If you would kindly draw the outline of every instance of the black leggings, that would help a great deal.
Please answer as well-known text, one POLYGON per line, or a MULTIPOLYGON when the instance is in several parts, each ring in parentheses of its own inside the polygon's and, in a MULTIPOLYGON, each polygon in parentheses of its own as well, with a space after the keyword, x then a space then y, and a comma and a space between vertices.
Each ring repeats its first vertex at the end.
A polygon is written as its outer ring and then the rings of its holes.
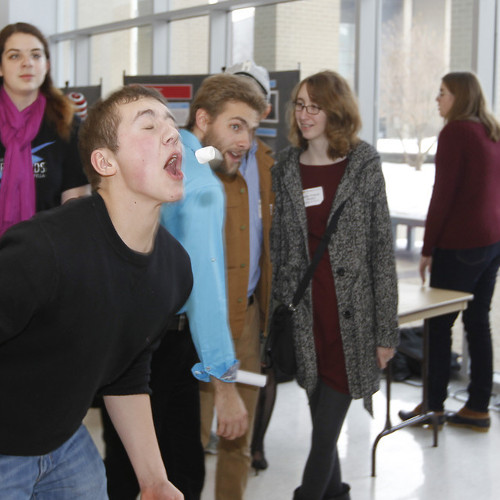
POLYGON ((303 474, 302 483, 300 487, 300 497, 309 500, 322 500, 326 498, 333 498, 342 493, 344 486, 342 482, 340 462, 338 457, 337 444, 343 423, 352 399, 350 395, 339 393, 320 380, 316 389, 309 401, 312 419, 312 434, 311 447, 303 474))

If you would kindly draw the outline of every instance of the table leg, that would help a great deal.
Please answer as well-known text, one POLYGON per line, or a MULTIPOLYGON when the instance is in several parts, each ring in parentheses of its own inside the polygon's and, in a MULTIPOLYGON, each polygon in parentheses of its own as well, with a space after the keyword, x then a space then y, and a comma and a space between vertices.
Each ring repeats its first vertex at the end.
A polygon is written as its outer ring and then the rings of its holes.
POLYGON ((423 344, 423 354, 422 371, 423 389, 422 410, 422 414, 430 415, 433 429, 433 446, 438 447, 438 431, 439 427, 438 418, 434 411, 429 411, 428 395, 429 363, 429 319, 424 319, 423 344))
POLYGON ((386 370, 386 421, 385 426, 381 433, 378 434, 374 442, 372 449, 372 477, 375 477, 376 467, 376 450, 378 443, 383 436, 387 435, 387 431, 392 428, 390 413, 391 389, 392 373, 392 361, 389 361, 386 370))
POLYGON ((429 352, 429 329, 428 320, 424 320, 423 345, 422 374, 423 383, 422 405, 422 413, 419 415, 407 420, 393 426, 391 422, 390 411, 391 388, 392 378, 392 362, 389 362, 386 371, 386 422, 383 430, 377 436, 372 447, 372 472, 371 476, 375 478, 376 472, 376 452, 377 446, 381 438, 403 428, 413 425, 430 418, 433 426, 433 447, 438 447, 438 429, 439 427, 438 418, 434 411, 428 411, 428 374, 429 352))

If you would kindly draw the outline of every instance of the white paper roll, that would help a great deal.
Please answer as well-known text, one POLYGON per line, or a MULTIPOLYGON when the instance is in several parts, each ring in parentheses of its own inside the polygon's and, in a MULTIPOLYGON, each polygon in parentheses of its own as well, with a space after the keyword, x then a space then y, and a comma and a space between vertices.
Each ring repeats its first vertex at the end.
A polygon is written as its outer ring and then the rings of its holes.
POLYGON ((264 387, 266 384, 267 376, 259 373, 256 373, 243 370, 237 370, 236 380, 237 382, 249 385, 252 385, 260 387, 264 387))
POLYGON ((199 163, 206 164, 204 163, 209 163, 211 167, 217 166, 223 161, 223 157, 220 151, 216 148, 212 146, 206 146, 208 147, 201 148, 195 151, 195 155, 199 163))

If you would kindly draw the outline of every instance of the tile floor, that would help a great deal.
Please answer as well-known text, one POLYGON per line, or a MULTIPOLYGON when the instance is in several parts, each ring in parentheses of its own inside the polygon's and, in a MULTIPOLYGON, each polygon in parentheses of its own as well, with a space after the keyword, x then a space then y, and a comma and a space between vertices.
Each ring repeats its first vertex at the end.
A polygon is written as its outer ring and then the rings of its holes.
MULTIPOLYGON (((360 401, 353 401, 339 441, 339 448, 344 480, 351 484, 351 496, 353 500, 494 500, 500 497, 500 415, 497 407, 491 411, 492 427, 488 433, 478 433, 464 429, 445 426, 439 433, 438 448, 432 447, 432 430, 420 428, 406 428, 380 439, 376 455, 376 477, 371 477, 371 447, 376 436, 384 427, 386 402, 383 389, 374 396, 374 419, 364 410, 360 401)), ((251 470, 245 500, 291 500, 295 488, 299 483, 309 446, 311 425, 304 391, 294 382, 279 384, 276 404, 265 442, 269 468, 257 475, 251 470)), ((391 416, 393 424, 399 422, 397 411, 402 408, 409 409, 420 399, 420 387, 403 383, 395 383, 392 387, 391 416)), ((213 490, 216 456, 206 455, 206 481, 202 500, 214 500, 213 490)), ((85 419, 101 450, 99 421, 94 409, 85 419)), ((463 402, 451 396, 446 405, 451 411, 460 408, 463 402)), ((465 387, 462 383, 453 382, 450 388, 452 393, 465 387)))
MULTIPOLYGON (((354 401, 349 411, 339 442, 339 448, 344 480, 351 484, 352 500, 492 500, 500 498, 500 397, 492 397, 492 425, 489 432, 483 434, 463 429, 445 426, 439 434, 438 448, 432 447, 432 431, 421 428, 405 428, 381 439, 377 451, 377 476, 371 478, 371 449, 373 441, 385 425, 385 381, 381 389, 374 397, 374 419, 363 409, 361 401, 354 401)), ((269 469, 258 474, 250 473, 245 500, 291 500, 295 488, 300 482, 301 473, 308 453, 311 425, 304 391, 294 382, 279 384, 276 404, 265 442, 269 469)), ((421 388, 413 383, 394 383, 392 387, 391 416, 393 424, 399 422, 398 409, 410 409, 421 399, 421 388)), ((418 257, 401 253, 398 257, 398 275, 405 280, 418 280, 416 269, 418 257)), ((492 319, 496 352, 495 359, 496 371, 500 370, 500 292, 496 293, 492 310, 492 319)), ((452 381, 447 409, 454 410, 461 408, 466 379, 452 381)), ((207 476, 202 500, 213 500, 213 481, 216 457, 206 455, 207 476)), ((102 451, 99 416, 92 409, 85 421, 102 451)), ((458 323, 454 335, 454 350, 461 352, 462 336, 461 327, 458 323)))
MULTIPOLYGON (((492 500, 500 497, 500 414, 492 410, 492 428, 485 434, 445 426, 439 434, 438 448, 432 447, 432 430, 420 428, 402 429, 381 439, 376 452, 376 478, 371 477, 371 447, 376 436, 383 429, 385 421, 385 397, 380 391, 374 398, 375 419, 364 410, 360 401, 353 401, 339 441, 339 453, 343 470, 343 479, 351 485, 351 499, 356 500, 460 500, 465 499, 492 500)), ((266 455, 270 465, 268 469, 256 475, 252 472, 248 481, 246 500, 291 500, 295 488, 299 482, 309 447, 310 431, 310 420, 304 393, 293 381, 279 385, 276 406, 266 437, 266 455)), ((402 408, 411 408, 420 397, 420 388, 402 383, 397 383, 392 386, 391 416, 393 424, 399 422, 397 411, 402 408)), ((206 456, 207 478, 202 500, 213 500, 213 482, 215 456, 206 456)), ((450 397, 447 406, 452 410, 460 408, 463 403, 450 397)), ((461 387, 452 385, 452 391, 461 387)))

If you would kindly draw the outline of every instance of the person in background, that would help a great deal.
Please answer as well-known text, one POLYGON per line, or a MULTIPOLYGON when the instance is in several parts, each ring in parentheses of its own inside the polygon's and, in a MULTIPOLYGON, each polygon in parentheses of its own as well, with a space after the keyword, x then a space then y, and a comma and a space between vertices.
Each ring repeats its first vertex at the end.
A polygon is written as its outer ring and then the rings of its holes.
MULTIPOLYGON (((275 371, 274 367, 262 367, 261 370, 266 376, 266 385, 260 389, 255 414, 250 451, 251 455, 251 465, 256 472, 267 469, 268 465, 264 450, 264 438, 272 413, 276 397, 277 383, 275 371)), ((261 86, 269 104, 268 108, 262 118, 263 121, 269 114, 271 110, 271 86, 268 72, 265 68, 255 65, 250 60, 230 67, 224 70, 229 73, 239 74, 253 77, 261 86)), ((257 137, 247 157, 252 162, 254 157, 258 165, 264 164, 271 166, 274 162, 272 150, 261 140, 257 137)), ((261 332, 266 332, 268 320, 266 319, 265 323, 261 327, 261 332)))
MULTIPOLYGON (((428 408, 438 413, 441 422, 485 432, 489 430, 490 420, 488 409, 493 380, 493 360, 489 313, 500 262, 500 125, 488 109, 479 81, 472 72, 453 72, 443 77, 437 99, 440 115, 445 119, 445 125, 439 135, 435 163, 435 182, 427 216, 420 266, 422 281, 426 281, 426 274, 430 269, 430 286, 473 293, 474 297, 462 315, 469 350, 470 368, 470 382, 468 386, 468 400, 458 412, 450 412, 445 416, 444 407, 450 375, 451 341, 451 329, 459 313, 454 313, 431 319, 429 325, 429 385, 428 408)), ((404 421, 421 413, 423 407, 419 405, 411 411, 399 411, 400 416, 404 421)))
MULTIPOLYGON (((227 442, 229 447, 238 442, 248 429, 248 412, 234 384, 229 382, 234 381, 233 346, 228 320, 227 270, 232 265, 230 253, 224 254, 224 222, 226 211, 223 185, 208 165, 200 165, 195 157, 194 152, 201 147, 212 146, 219 150, 223 158, 220 168, 227 172, 236 172, 250 148, 254 132, 267 105, 262 94, 253 81, 227 74, 218 74, 205 79, 191 104, 188 125, 181 133, 186 153, 186 175, 185 196, 181 203, 163 206, 161 222, 183 245, 190 255, 193 267, 194 283, 193 291, 186 305, 186 314, 200 361, 193 369, 195 376, 203 382, 213 381, 214 401, 218 423, 217 434, 227 442), (221 407, 221 389, 235 397, 235 402, 226 408, 221 407), (245 415, 245 422, 225 423, 229 419, 234 420, 238 414, 245 415)), ((245 308, 247 280, 242 298, 238 295, 245 308)), ((243 309, 243 317, 239 308, 240 321, 248 321, 243 309)), ((253 318, 258 317, 256 306, 250 311, 253 318)), ((229 281, 229 297, 233 297, 229 281)), ((246 365, 246 360, 238 361, 246 365)), ((239 495, 236 491, 229 495, 239 495)))
POLYGON ((8 229, 0 239, 0 397, 6 411, 0 412, 0 499, 37 498, 107 500, 105 469, 98 451, 82 422, 96 393, 102 395, 114 425, 124 444, 138 479, 142 500, 183 500, 183 496, 167 476, 154 431, 148 388, 151 353, 168 327, 169 317, 177 311, 188 298, 193 283, 189 257, 179 243, 159 225, 159 214, 162 204, 180 199, 183 192, 179 133, 164 100, 157 91, 130 85, 119 90, 93 107, 80 132, 81 155, 95 194, 43 212, 8 229))
MULTIPOLYGON (((218 117, 212 118, 213 126, 210 144, 226 153, 228 143, 237 142, 239 148, 245 152, 239 164, 223 161, 215 170, 224 187, 226 199, 225 228, 225 240, 228 292, 229 322, 236 354, 241 369, 253 372, 260 372, 260 335, 266 328, 270 297, 271 271, 269 236, 271 224, 271 209, 273 201, 270 170, 273 164, 270 147, 254 136, 258 123, 270 113, 270 85, 268 71, 250 60, 227 68, 224 73, 238 75, 238 79, 230 78, 231 84, 250 83, 255 89, 257 106, 242 102, 234 103, 229 99, 221 104, 224 109, 218 117), (261 97, 259 105, 257 97, 261 97)), ((215 493, 216 500, 243 500, 250 466, 250 442, 259 389, 253 386, 238 384, 238 390, 248 414, 249 426, 245 434, 233 441, 221 437, 218 442, 215 493)), ((214 400, 213 388, 209 384, 200 383, 202 440, 205 447, 209 438, 213 416, 214 400)))
POLYGON ((50 56, 47 40, 35 26, 25 23, 16 23, 4 27, 0 34, 0 235, 10 226, 29 218, 37 212, 57 206, 71 198, 90 195, 90 188, 84 173, 78 151, 77 138, 80 120, 76 117, 73 104, 53 85, 50 73, 50 56))
POLYGON ((361 123, 355 98, 345 79, 333 71, 323 71, 302 80, 293 91, 290 121, 290 147, 280 153, 272 170, 272 178, 275 197, 271 235, 271 252, 273 268, 272 298, 288 305, 332 216, 342 206, 337 230, 332 237, 308 288, 293 315, 294 343, 297 362, 297 381, 307 392, 312 418, 312 443, 300 486, 294 491, 294 500, 349 500, 351 487, 343 481, 336 443, 352 398, 363 398, 367 410, 372 412, 371 395, 378 390, 381 371, 393 356, 398 340, 397 301, 397 282, 391 232, 391 226, 380 159, 375 149, 357 136, 361 123))

